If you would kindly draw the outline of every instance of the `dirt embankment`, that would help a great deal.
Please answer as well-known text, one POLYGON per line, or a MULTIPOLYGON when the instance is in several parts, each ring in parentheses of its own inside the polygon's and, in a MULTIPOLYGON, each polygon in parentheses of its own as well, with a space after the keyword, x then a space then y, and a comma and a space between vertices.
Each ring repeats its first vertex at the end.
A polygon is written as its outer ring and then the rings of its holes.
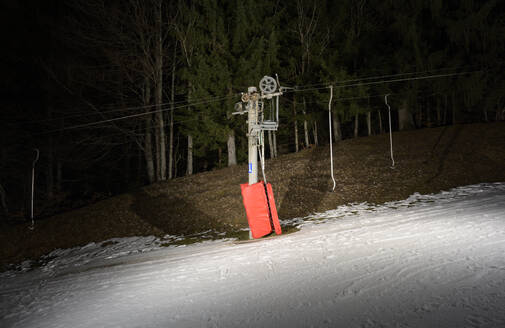
MULTIPOLYGON (((414 192, 432 193, 458 186, 483 182, 505 181, 505 123, 463 125, 399 132, 393 134, 395 168, 391 168, 388 134, 347 140, 334 145, 334 157, 336 185, 335 192, 330 192, 333 185, 330 174, 329 149, 326 145, 266 161, 266 178, 272 183, 280 219, 304 216, 317 211, 323 211, 351 202, 363 202, 378 203, 405 198, 414 192)), ((0 234, 0 264, 15 263, 27 258, 37 258, 57 248, 66 248, 118 237, 141 235, 191 234, 210 229, 231 232, 247 225, 240 192, 240 184, 247 182, 247 168, 245 164, 233 167, 199 174, 145 187, 134 193, 123 194, 80 209, 37 222, 34 231, 29 230, 27 225, 3 225, 0 234)))

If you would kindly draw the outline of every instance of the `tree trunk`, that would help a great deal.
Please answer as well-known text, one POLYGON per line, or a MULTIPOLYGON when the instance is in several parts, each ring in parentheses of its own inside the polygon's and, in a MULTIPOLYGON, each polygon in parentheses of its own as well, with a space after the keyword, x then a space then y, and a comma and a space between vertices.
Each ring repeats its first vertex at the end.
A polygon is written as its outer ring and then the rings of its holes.
POLYGON ((505 120, 505 109, 500 110, 500 105, 499 101, 497 101, 496 108, 495 121, 499 122, 497 121, 505 120))
POLYGON ((379 130, 380 134, 383 134, 384 132, 384 127, 383 125, 381 111, 379 110, 377 111, 378 115, 379 125, 379 130))
POLYGON ((403 100, 403 101, 398 111, 399 130, 401 131, 410 129, 414 126, 412 114, 409 110, 407 100, 403 100))
POLYGON ((422 128, 423 126, 423 112, 421 104, 417 100, 416 104, 418 116, 417 124, 416 127, 418 128, 422 128))
POLYGON ((8 213, 8 210, 6 200, 6 194, 5 190, 1 184, 0 185, 0 198, 1 214, 5 217, 7 217, 8 213))
POLYGON ((174 148, 174 178, 178 177, 177 176, 178 170, 178 164, 182 158, 182 156, 179 152, 180 140, 180 134, 178 134, 177 137, 177 143, 174 148))
POLYGON ((137 153, 135 157, 136 159, 136 165, 135 180, 134 182, 136 186, 137 186, 141 185, 142 181, 141 177, 142 177, 143 172, 142 171, 143 167, 142 162, 143 164, 143 157, 142 155, 143 151, 142 147, 137 147, 137 153))
POLYGON ((371 136, 372 135, 372 131, 371 116, 371 112, 370 110, 367 114, 367 124, 368 132, 368 136, 371 136))
POLYGON ((368 110, 367 115, 367 128, 368 136, 370 136, 373 134, 372 127, 372 115, 371 117, 372 112, 370 108, 370 97, 368 97, 367 106, 368 110))
POLYGON ((314 142, 315 146, 318 146, 318 134, 317 125, 317 121, 314 121, 313 124, 313 128, 314 142))
POLYGON ((339 115, 338 113, 334 113, 332 116, 333 122, 333 137, 336 143, 342 140, 341 124, 340 122, 339 115))
POLYGON ((193 152, 192 154, 193 148, 193 140, 191 135, 188 135, 187 138, 187 169, 186 174, 188 175, 192 175, 193 173, 193 152))
MULTIPOLYGON (((54 197, 54 176, 53 172, 54 166, 54 143, 53 136, 48 136, 47 153, 47 157, 46 180, 46 191, 48 200, 52 200, 54 197)), ((52 119, 52 107, 49 105, 47 109, 47 115, 48 119, 52 119)))
POLYGON ((356 111, 355 115, 354 126, 354 136, 356 139, 359 135, 359 115, 357 111, 356 111))
POLYGON ((151 117, 148 115, 145 122, 146 126, 146 131, 144 143, 144 152, 146 163, 146 170, 149 184, 155 182, 154 162, 153 158, 152 139, 152 135, 151 131, 152 127, 151 117))
MULTIPOLYGON (((125 158, 123 164, 124 164, 123 171, 123 178, 124 186, 128 186, 129 184, 131 173, 131 163, 130 144, 126 141, 124 145, 123 144, 124 150, 124 156, 125 158)), ((124 138, 127 139, 127 137, 124 138)))
POLYGON ((448 101, 446 93, 444 96, 444 104, 443 121, 443 125, 446 125, 447 123, 447 117, 448 101))
POLYGON ((160 134, 158 128, 158 118, 156 114, 154 114, 154 147, 153 147, 155 159, 155 181, 161 181, 160 169, 161 163, 161 159, 160 154, 161 154, 159 146, 160 144, 160 134))
POLYGON ((456 96, 454 92, 451 94, 452 112, 452 124, 455 125, 456 123, 456 96))
MULTIPOLYGON (((192 154, 193 148, 193 139, 191 134, 188 134, 187 139, 187 160, 186 175, 192 175, 193 173, 193 152, 192 154)), ((192 85, 191 81, 188 81, 188 103, 191 103, 192 93, 192 85)), ((188 110, 191 114, 192 110, 191 107, 188 107, 188 110)))
POLYGON ((47 199, 51 201, 54 197, 54 148, 53 137, 49 135, 48 142, 47 157, 46 180, 46 185, 47 199))
POLYGON ((274 152, 273 146, 272 131, 269 130, 268 133, 268 138, 270 154, 270 158, 274 158, 275 157, 274 152))
POLYGON ((174 123, 175 89, 175 79, 176 65, 177 45, 177 41, 174 46, 173 59, 172 65, 171 80, 171 95, 170 99, 171 103, 170 108, 170 119, 169 146, 168 169, 168 178, 171 179, 175 176, 173 175, 174 167, 173 169, 174 159, 174 123))
MULTIPOLYGON (((56 189, 59 194, 63 191, 63 162, 62 158, 57 155, 56 158, 56 189)), ((63 119, 60 119, 60 129, 63 129, 64 124, 63 119)), ((63 136, 63 131, 60 131, 60 136, 58 137, 62 138, 63 136)), ((56 152, 59 153, 59 151, 56 152)))
POLYGON ((178 177, 177 176, 178 170, 178 164, 182 157, 182 155, 178 154, 177 150, 173 153, 175 154, 174 161, 174 178, 178 177))
MULTIPOLYGON (((148 113, 145 117, 145 122, 146 130, 144 138, 144 153, 146 164, 146 171, 149 184, 153 183, 155 180, 154 164, 153 160, 152 137, 152 115, 148 113)), ((151 96, 150 84, 147 77, 146 80, 144 95, 144 104, 149 106, 151 96)), ((150 111, 150 107, 146 107, 146 112, 150 111)))
POLYGON ((304 96, 303 99, 303 110, 304 120, 303 124, 304 128, 304 132, 305 144, 306 148, 308 148, 310 144, 309 142, 308 123, 306 117, 306 100, 304 96))
POLYGON ((232 166, 237 164, 236 154, 236 150, 235 137, 234 130, 230 130, 229 134, 228 135, 227 147, 228 153, 228 167, 232 166))
POLYGON ((436 109, 437 121, 437 125, 441 126, 440 125, 442 124, 441 111, 441 102, 440 97, 436 97, 436 109))
POLYGON ((294 121, 294 128, 295 146, 295 152, 298 152, 299 150, 299 145, 298 132, 298 128, 296 116, 297 115, 296 108, 296 97, 293 97, 293 117, 295 118, 294 121))
POLYGON ((155 98, 155 102, 157 110, 155 114, 156 124, 156 138, 157 144, 156 148, 157 154, 157 176, 160 181, 166 180, 166 143, 164 125, 164 121, 162 109, 163 85, 163 47, 162 24, 162 15, 161 0, 159 4, 157 23, 157 34, 155 60, 155 73, 156 79, 155 98))
POLYGON ((426 101, 426 122, 428 127, 430 127, 432 126, 431 117, 431 107, 428 101, 426 101))
POLYGON ((59 159, 57 160, 56 169, 56 189, 58 193, 61 193, 63 189, 63 164, 61 160, 59 159))

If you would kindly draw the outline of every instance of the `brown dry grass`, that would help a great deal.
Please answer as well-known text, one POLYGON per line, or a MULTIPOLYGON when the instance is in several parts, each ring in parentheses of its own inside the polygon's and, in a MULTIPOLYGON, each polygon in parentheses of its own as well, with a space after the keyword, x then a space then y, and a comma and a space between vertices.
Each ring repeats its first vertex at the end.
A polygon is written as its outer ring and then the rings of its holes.
MULTIPOLYGON (((337 182, 335 192, 331 192, 332 182, 330 175, 328 145, 282 156, 266 162, 268 181, 272 183, 280 218, 284 219, 308 215, 316 211, 322 211, 335 208, 339 205, 354 202, 382 203, 387 201, 403 199, 415 192, 432 193, 458 186, 484 182, 505 181, 505 122, 485 124, 460 125, 394 133, 394 150, 396 165, 392 170, 389 152, 389 135, 383 135, 346 140, 334 145, 335 175, 337 182)), ((247 181, 247 168, 245 164, 233 167, 199 174, 145 187, 136 192, 120 195, 74 211, 69 212, 38 222, 34 231, 29 230, 27 225, 3 225, 0 234, 0 264, 15 263, 28 258, 34 259, 57 248, 66 248, 118 237, 141 235, 189 234, 211 229, 232 232, 247 225, 241 197, 239 184, 247 181)))

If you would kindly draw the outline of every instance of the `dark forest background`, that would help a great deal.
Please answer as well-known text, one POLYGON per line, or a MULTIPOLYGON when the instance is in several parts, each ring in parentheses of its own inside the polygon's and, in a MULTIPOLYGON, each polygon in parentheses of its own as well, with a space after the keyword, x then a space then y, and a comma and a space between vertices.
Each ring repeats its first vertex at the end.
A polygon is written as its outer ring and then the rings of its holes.
POLYGON ((233 0, 175 1, 152 0, 24 1, 3 1, 1 11, 2 41, 0 189, 3 215, 16 219, 26 216, 30 199, 32 166, 38 149, 41 155, 35 165, 36 178, 35 193, 37 216, 42 217, 148 184, 247 161, 246 117, 231 115, 241 95, 250 86, 256 86, 264 75, 279 76, 280 84, 291 88, 281 98, 280 129, 267 135, 267 156, 271 157, 328 142, 328 85, 335 85, 333 100, 335 140, 388 132, 388 118, 383 95, 390 94, 393 130, 399 130, 505 119, 505 84, 503 55, 505 51, 505 3, 501 1, 441 0, 380 1, 368 0, 344 1, 295 1, 233 0))

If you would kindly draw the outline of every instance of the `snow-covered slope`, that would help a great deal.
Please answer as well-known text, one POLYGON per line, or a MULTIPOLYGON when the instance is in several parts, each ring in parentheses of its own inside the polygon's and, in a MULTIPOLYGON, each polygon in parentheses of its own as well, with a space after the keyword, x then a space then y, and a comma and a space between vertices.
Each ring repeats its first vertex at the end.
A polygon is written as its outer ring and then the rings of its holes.
POLYGON ((30 268, 28 264, 19 270, 0 274, 0 327, 337 327, 496 327, 505 326, 505 183, 470 185, 434 195, 413 195, 406 200, 377 206, 366 204, 353 204, 305 218, 293 219, 288 223, 300 225, 301 230, 293 234, 242 244, 229 240, 206 242, 183 247, 161 247, 161 241, 154 238, 138 238, 120 239, 101 245, 90 244, 83 248, 55 251, 42 267, 30 268))

